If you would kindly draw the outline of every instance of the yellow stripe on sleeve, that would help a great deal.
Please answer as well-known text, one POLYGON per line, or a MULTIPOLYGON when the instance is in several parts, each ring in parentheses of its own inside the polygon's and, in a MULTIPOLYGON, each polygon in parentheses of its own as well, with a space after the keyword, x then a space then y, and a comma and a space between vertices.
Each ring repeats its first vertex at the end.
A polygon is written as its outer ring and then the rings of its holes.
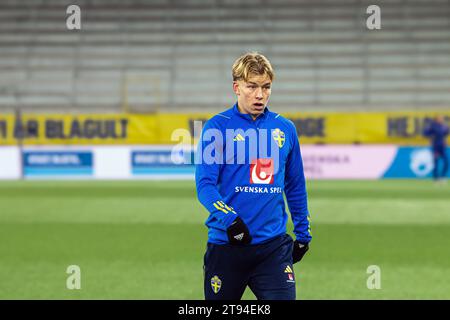
POLYGON ((226 214, 229 212, 227 211, 218 205, 216 204, 218 203, 215 203, 213 204, 216 209, 221 211, 226 214))

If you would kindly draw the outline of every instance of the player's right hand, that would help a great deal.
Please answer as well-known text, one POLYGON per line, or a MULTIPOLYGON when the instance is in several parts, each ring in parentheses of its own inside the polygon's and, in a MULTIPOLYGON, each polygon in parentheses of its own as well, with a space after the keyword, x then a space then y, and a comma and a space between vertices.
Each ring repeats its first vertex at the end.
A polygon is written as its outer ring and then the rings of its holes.
POLYGON ((293 255, 292 253, 293 258, 293 262, 294 264, 300 261, 308 250, 309 250, 309 244, 307 243, 302 243, 297 240, 295 242, 294 240, 293 251, 293 255))
POLYGON ((247 226, 243 220, 239 217, 237 217, 227 229, 227 233, 229 242, 231 244, 250 244, 252 239, 247 226))

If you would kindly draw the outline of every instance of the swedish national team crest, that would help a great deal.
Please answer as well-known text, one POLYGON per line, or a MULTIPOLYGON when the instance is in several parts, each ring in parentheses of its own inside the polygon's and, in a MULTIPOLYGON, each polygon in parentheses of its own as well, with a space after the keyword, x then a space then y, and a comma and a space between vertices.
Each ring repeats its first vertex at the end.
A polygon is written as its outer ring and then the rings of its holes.
POLYGON ((285 133, 278 128, 273 130, 272 131, 272 136, 275 141, 276 141, 279 148, 282 148, 285 142, 285 133))
POLYGON ((211 286, 214 293, 216 294, 220 291, 222 282, 219 278, 218 276, 215 276, 211 278, 211 286))

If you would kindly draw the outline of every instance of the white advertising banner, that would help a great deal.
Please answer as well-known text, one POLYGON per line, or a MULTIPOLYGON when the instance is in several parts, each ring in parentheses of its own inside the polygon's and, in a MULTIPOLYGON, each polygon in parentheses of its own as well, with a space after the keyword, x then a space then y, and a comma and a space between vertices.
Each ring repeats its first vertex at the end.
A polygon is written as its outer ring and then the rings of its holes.
MULTIPOLYGON (((6 146, 0 147, 0 179, 20 179, 23 175, 24 179, 100 179, 104 180, 143 179, 171 180, 178 179, 184 179, 193 180, 195 175, 194 154, 191 148, 175 148, 169 145, 163 146, 148 145, 132 146, 128 145, 116 146, 53 146, 27 146, 22 149, 12 146, 6 146)), ((379 179, 402 178, 431 178, 434 167, 433 156, 429 148, 420 146, 400 147, 393 145, 302 145, 301 149, 303 161, 304 172, 307 179, 379 179)), ((447 154, 450 155, 450 148, 447 148, 447 154)), ((446 177, 450 177, 449 171, 446 177)))
POLYGON ((315 146, 307 145, 301 147, 305 176, 310 179, 378 179, 387 171, 396 155, 398 146, 355 146, 351 145, 347 146, 315 146))
POLYGON ((6 147, 0 147, 0 180, 20 179, 21 175, 21 156, 20 149, 17 147, 11 146, 13 147, 4 146, 6 147))

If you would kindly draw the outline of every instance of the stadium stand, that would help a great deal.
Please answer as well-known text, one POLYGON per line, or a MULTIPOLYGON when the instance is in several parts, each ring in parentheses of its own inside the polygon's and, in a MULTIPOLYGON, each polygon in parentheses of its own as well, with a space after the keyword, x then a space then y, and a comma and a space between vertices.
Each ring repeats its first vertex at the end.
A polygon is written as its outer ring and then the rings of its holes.
POLYGON ((271 59, 276 70, 275 92, 271 104, 277 106, 277 110, 378 110, 440 108, 450 108, 450 0, 404 0, 376 1, 381 8, 382 30, 366 29, 367 7, 372 2, 359 0, 321 1, 305 0, 248 0, 184 1, 162 0, 141 1, 81 0, 75 2, 81 7, 82 30, 66 30, 66 8, 75 1, 57 0, 1 0, 0 5, 0 110, 7 112, 20 107, 23 111, 44 112, 104 112, 209 111, 221 109, 235 101, 231 90, 230 67, 235 58, 246 51, 260 51, 271 59))

